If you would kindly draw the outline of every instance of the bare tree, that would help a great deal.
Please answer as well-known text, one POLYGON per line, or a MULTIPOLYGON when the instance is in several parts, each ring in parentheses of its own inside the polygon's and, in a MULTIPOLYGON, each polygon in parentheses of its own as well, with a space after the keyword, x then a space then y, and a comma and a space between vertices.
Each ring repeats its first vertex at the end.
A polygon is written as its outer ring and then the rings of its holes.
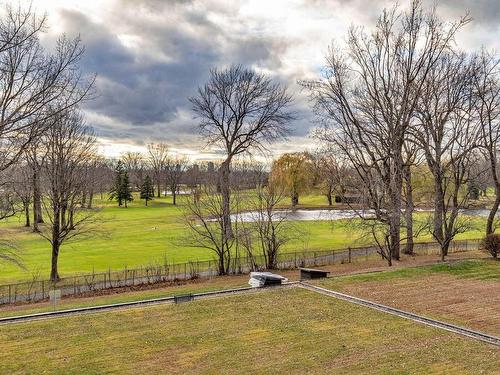
POLYGON ((440 20, 433 10, 426 12, 419 1, 413 1, 407 11, 400 11, 397 6, 390 10, 384 10, 377 23, 375 30, 371 33, 365 32, 363 28, 353 27, 349 30, 345 52, 334 46, 328 52, 324 80, 303 83, 311 89, 315 111, 324 124, 324 131, 318 133, 319 137, 333 143, 348 159, 360 177, 370 205, 379 221, 388 227, 389 235, 384 245, 393 259, 399 259, 403 178, 403 145, 427 76, 443 53, 449 49, 456 31, 470 20, 465 17, 454 23, 448 24, 440 20))
POLYGON ((24 226, 29 228, 31 225, 30 210, 30 206, 32 199, 32 189, 30 169, 25 161, 12 166, 8 172, 10 177, 12 189, 14 191, 22 205, 23 210, 25 218, 25 224, 24 226))
POLYGON ((176 198, 179 191, 181 180, 185 173, 189 164, 189 160, 185 157, 181 156, 172 156, 168 157, 166 161, 165 172, 166 185, 168 186, 171 193, 172 194, 173 204, 176 205, 176 198))
POLYGON ((31 181, 33 196, 33 232, 39 232, 38 225, 43 223, 42 204, 40 181, 41 166, 43 163, 44 154, 41 150, 39 139, 37 139, 30 144, 26 149, 26 157, 27 163, 30 168, 31 172, 31 181))
POLYGON ((442 55, 435 66, 429 72, 422 88, 423 93, 418 100, 416 115, 417 120, 411 130, 411 134, 423 152, 428 166, 434 180, 434 216, 431 228, 433 236, 441 246, 442 259, 447 255, 449 244, 454 236, 467 228, 457 221, 459 211, 466 206, 469 197, 468 193, 462 194, 461 190, 470 178, 471 166, 477 159, 473 154, 478 145, 479 127, 473 116, 472 80, 475 69, 475 63, 464 54, 448 53, 442 55))
MULTIPOLYGON (((216 255, 219 275, 224 275, 229 272, 232 256, 232 249, 236 241, 235 236, 228 236, 228 232, 225 227, 227 222, 224 217, 224 200, 221 193, 218 192, 214 184, 205 184, 200 187, 200 197, 190 196, 186 199, 186 210, 185 221, 190 230, 186 237, 183 240, 183 245, 188 244, 189 246, 198 247, 211 250, 216 255)), ((235 195, 233 195, 231 203, 235 204, 235 195)))
POLYGON ((404 226, 406 230, 406 245, 404 251, 405 254, 413 254, 414 244, 414 224, 413 215, 415 208, 414 203, 413 190, 412 171, 413 167, 419 164, 419 150, 417 145, 413 142, 407 140, 403 146, 403 179, 404 183, 403 190, 404 190, 403 199, 405 205, 404 220, 404 226))
POLYGON ((96 153, 84 161, 84 164, 82 168, 84 168, 83 172, 87 179, 87 181, 82 192, 81 205, 82 208, 92 209, 93 205, 94 195, 99 189, 102 183, 101 179, 105 179, 105 175, 103 173, 103 166, 105 162, 104 158, 96 153))
POLYGON ((481 146, 488 162, 495 192, 495 200, 488 216, 486 227, 486 235, 493 233, 495 229, 494 224, 495 219, 500 203, 500 172, 498 166, 498 162, 500 139, 500 62, 495 54, 482 50, 477 59, 477 64, 478 68, 474 77, 474 91, 476 96, 475 107, 481 127, 481 146))
POLYGON ((189 99, 193 106, 193 110, 200 120, 200 132, 207 141, 207 145, 219 147, 225 151, 226 156, 219 169, 220 179, 220 186, 223 202, 223 214, 224 226, 228 236, 232 237, 232 231, 230 215, 230 180, 231 162, 236 155, 257 151, 265 150, 266 145, 287 136, 289 129, 289 123, 296 118, 289 108, 292 98, 281 84, 274 82, 265 75, 237 65, 225 69, 213 69, 210 73, 210 79, 204 86, 199 88, 197 96, 189 99))
POLYGON ((128 172, 131 179, 131 183, 135 190, 140 190, 141 185, 143 182, 144 176, 144 172, 146 168, 146 165, 143 154, 139 152, 124 152, 120 158, 124 164, 125 168, 128 172))
POLYGON ((337 156, 335 155, 335 151, 331 149, 327 149, 325 150, 318 151, 316 158, 317 162, 316 163, 321 186, 322 193, 326 196, 329 206, 333 206, 335 195, 342 197, 346 195, 350 179, 350 171, 348 165, 337 156))
POLYGON ((168 156, 168 146, 162 142, 158 144, 147 144, 148 159, 149 165, 153 172, 153 177, 156 183, 157 187, 157 197, 160 197, 161 193, 162 174, 167 164, 168 156))
POLYGON ((254 211, 253 218, 256 228, 256 233, 259 245, 260 252, 264 255, 265 266, 268 270, 277 268, 278 256, 283 246, 298 234, 297 228, 291 229, 290 221, 287 220, 287 216, 282 211, 276 209, 286 196, 285 189, 275 184, 271 183, 268 187, 258 187, 252 207, 254 211))
POLYGON ((84 233, 85 226, 93 216, 93 211, 81 209, 81 194, 87 182, 86 169, 86 164, 95 157, 95 138, 90 128, 85 125, 81 114, 73 109, 58 113, 52 120, 42 139, 43 147, 46 152, 45 162, 43 166, 44 188, 44 197, 43 204, 50 226, 40 228, 40 235, 50 242, 52 251, 50 281, 59 281, 58 264, 59 253, 62 244, 75 237, 84 233))
POLYGON ((50 54, 43 50, 39 42, 39 34, 43 31, 46 17, 37 17, 30 7, 26 10, 7 6, 5 14, 0 21, 0 138, 2 145, 2 152, 0 156, 0 172, 15 163, 30 143, 39 136, 47 119, 61 111, 75 105, 89 95, 93 82, 93 78, 87 79, 80 74, 77 68, 84 49, 79 38, 71 39, 64 36, 57 41, 54 52, 50 54), (57 102, 57 108, 54 112, 55 105, 48 111, 49 105, 57 102))

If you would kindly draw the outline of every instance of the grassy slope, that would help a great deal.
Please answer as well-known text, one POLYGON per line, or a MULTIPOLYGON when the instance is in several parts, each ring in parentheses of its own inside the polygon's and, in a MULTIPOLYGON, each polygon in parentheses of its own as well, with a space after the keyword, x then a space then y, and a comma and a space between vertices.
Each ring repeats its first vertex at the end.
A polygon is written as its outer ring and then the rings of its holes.
POLYGON ((434 373, 461 374, 493 373, 500 365, 498 350, 492 346, 411 322, 304 290, 295 289, 270 291, 242 296, 235 296, 181 304, 88 315, 0 327, 0 373, 36 373, 44 369, 47 373, 60 374, 83 373, 167 373, 248 374, 283 373, 294 374, 315 373, 356 374, 430 374, 434 373))
POLYGON ((458 277, 470 278, 480 280, 495 280, 500 281, 500 262, 490 259, 484 260, 465 260, 454 263, 445 263, 426 266, 398 269, 398 270, 347 276, 325 279, 319 281, 322 285, 329 286, 339 286, 343 284, 347 284, 353 281, 365 282, 374 281, 389 281, 395 279, 404 278, 423 277, 438 273, 442 273, 452 275, 458 277))
MULTIPOLYGON (((212 259, 214 255, 208 250, 189 247, 182 243, 182 236, 185 230, 182 208, 171 205, 171 197, 154 200, 148 208, 138 199, 131 203, 129 208, 118 208, 114 202, 104 201, 97 201, 96 205, 104 207, 99 214, 99 224, 93 228, 91 235, 63 245, 60 256, 59 265, 60 273, 63 277, 77 273, 102 272, 109 268, 119 270, 126 267, 131 268, 156 262, 162 262, 165 258, 171 263, 212 259)), ((25 270, 0 262, 0 283, 31 280, 32 274, 40 273, 42 278, 48 278, 50 262, 50 246, 46 240, 22 227, 22 218, 12 218, 6 222, 0 223, 0 240, 11 240, 18 248, 18 252, 26 268, 25 270)), ((300 230, 300 236, 286 245, 283 251, 300 251, 329 250, 367 244, 370 238, 362 238, 359 229, 354 225, 341 222, 315 221, 317 222, 298 222, 297 226, 300 230)), ((317 195, 308 195, 301 198, 301 204, 312 206, 324 205, 326 201, 324 197, 317 195)), ((461 234, 459 238, 478 238, 481 234, 481 230, 461 234)), ((418 240, 430 240, 430 236, 423 236, 418 240)))
MULTIPOLYGON (((460 298, 467 299, 467 290, 462 295, 457 297, 445 295, 446 291, 442 291, 438 295, 432 294, 437 290, 446 289, 446 285, 451 285, 456 279, 463 280, 453 284, 460 288, 467 288, 468 283, 465 279, 471 280, 474 286, 477 281, 496 282, 497 287, 493 290, 490 283, 489 290, 494 294, 500 284, 500 262, 492 259, 482 260, 465 260, 454 263, 442 264, 365 274, 336 277, 314 281, 323 287, 370 299, 396 307, 417 312, 429 317, 465 326, 470 326, 470 318, 467 314, 470 310, 462 306, 457 314, 451 304, 461 303, 460 298), (403 302, 407 296, 399 292, 405 288, 428 288, 427 280, 437 275, 450 276, 443 281, 427 294, 418 295, 418 304, 422 303, 423 306, 432 306, 431 310, 403 302), (392 291, 387 293, 390 297, 385 301, 378 300, 385 290, 392 291), (349 288, 357 288, 359 292, 354 292, 349 288), (448 298, 450 304, 443 303, 448 298), (403 303, 403 306, 399 305, 399 301, 403 303)), ((478 302, 473 302, 469 308, 484 311, 498 311, 498 305, 491 296, 486 295, 478 302)), ((483 331, 495 334, 495 326, 488 323, 483 331)), ((490 322, 495 320, 495 314, 486 317, 490 322)), ((473 317, 482 320, 481 313, 473 317)), ((411 290, 409 295, 414 294, 411 290)))

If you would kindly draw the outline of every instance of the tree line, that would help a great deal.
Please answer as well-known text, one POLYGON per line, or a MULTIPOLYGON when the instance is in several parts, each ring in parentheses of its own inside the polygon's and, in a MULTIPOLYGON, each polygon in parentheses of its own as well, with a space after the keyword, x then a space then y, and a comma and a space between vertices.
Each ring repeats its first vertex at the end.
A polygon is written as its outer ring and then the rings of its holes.
MULTIPOLYGON (((338 201, 354 209, 389 265, 399 259, 402 245, 407 253, 413 253, 413 239, 422 230, 428 230, 440 245, 443 260, 453 237, 471 227, 469 221, 460 212, 491 185, 496 195, 485 228, 486 236, 494 235, 496 214, 500 205, 500 177, 497 164, 497 149, 500 138, 500 101, 499 62, 495 53, 483 50, 467 54, 456 45, 455 37, 471 20, 467 15, 453 22, 443 21, 433 8, 427 9, 418 1, 413 1, 406 10, 397 6, 383 11, 370 33, 361 27, 351 27, 344 45, 332 44, 328 51, 321 77, 298 82, 309 92, 313 111, 319 124, 312 136, 322 145, 319 151, 287 153, 273 161, 269 169, 259 163, 241 161, 254 154, 271 153, 274 144, 286 139, 299 115, 294 109, 294 100, 287 86, 256 70, 239 65, 210 69, 209 80, 188 99, 206 145, 223 152, 221 161, 193 163, 163 143, 150 143, 144 153, 126 152, 117 160, 109 160, 98 153, 94 131, 86 123, 79 104, 95 97, 93 87, 95 76, 82 75, 79 64, 85 50, 79 38, 60 37, 53 51, 46 51, 39 42, 47 21, 29 9, 6 7, 0 26, 0 112, 1 175, 0 220, 24 212, 25 224, 50 242, 52 253, 51 280, 58 281, 57 261, 61 243, 88 230, 99 211, 93 208, 94 195, 109 192, 109 197, 125 208, 137 192, 146 205, 153 199, 170 193, 175 206, 179 194, 186 188, 186 224, 190 229, 187 241, 193 245, 211 249, 216 253, 221 275, 228 270, 231 258, 243 252, 250 258, 258 253, 265 255, 268 268, 274 268, 279 250, 290 238, 289 224, 276 209, 289 196, 293 208, 299 205, 300 196, 311 187, 320 188, 330 206, 338 201), (422 226, 414 224, 415 203, 422 183, 433 187, 427 198, 433 210, 431 219, 422 226), (236 214, 249 208, 257 214, 251 225, 236 214)), ((16 262, 15 253, 3 248, 0 257, 16 262)))

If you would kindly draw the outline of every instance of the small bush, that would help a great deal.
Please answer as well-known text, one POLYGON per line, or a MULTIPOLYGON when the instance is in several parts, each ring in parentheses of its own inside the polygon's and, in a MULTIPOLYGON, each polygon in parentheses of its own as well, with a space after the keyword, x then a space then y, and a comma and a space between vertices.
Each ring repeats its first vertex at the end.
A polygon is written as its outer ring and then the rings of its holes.
POLYGON ((483 249, 487 251, 496 259, 500 253, 500 234, 493 233, 484 237, 482 241, 482 245, 483 249))

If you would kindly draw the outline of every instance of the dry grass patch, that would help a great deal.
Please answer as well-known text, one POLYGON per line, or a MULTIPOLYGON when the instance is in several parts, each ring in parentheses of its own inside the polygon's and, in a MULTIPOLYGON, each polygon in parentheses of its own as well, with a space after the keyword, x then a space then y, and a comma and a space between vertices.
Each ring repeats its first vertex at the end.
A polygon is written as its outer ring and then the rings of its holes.
POLYGON ((500 335, 500 262, 492 260, 468 261, 437 265, 420 268, 385 272, 381 273, 328 279, 320 282, 322 286, 398 308, 462 325, 496 335, 500 335))
POLYGON ((322 374, 326 373, 345 374, 430 374, 449 373, 472 374, 490 374, 500 367, 499 351, 495 347, 456 335, 298 288, 292 288, 190 302, 178 305, 164 305, 19 324, 0 327, 0 373, 21 374, 46 372, 51 374, 110 373, 130 374, 143 373, 195 374, 322 374))

